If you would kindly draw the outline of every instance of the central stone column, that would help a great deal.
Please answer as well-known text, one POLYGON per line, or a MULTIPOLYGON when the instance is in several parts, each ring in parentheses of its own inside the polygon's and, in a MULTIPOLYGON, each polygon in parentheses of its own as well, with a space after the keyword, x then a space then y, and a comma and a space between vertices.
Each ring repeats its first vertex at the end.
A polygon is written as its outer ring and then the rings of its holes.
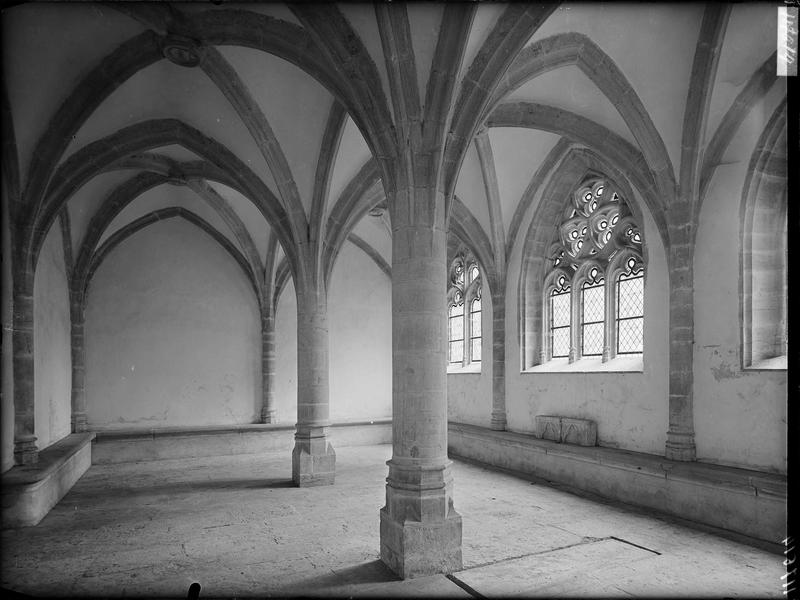
POLYGON ((326 294, 324 290, 305 290, 297 292, 297 339, 298 349, 297 372, 297 420, 294 449, 292 455, 292 481, 299 486, 329 485, 334 483, 335 469, 335 453, 328 439, 329 419, 329 347, 326 294))
POLYGON ((404 578, 459 571, 462 567, 462 521, 453 507, 452 480, 447 452, 446 342, 446 233, 431 209, 419 210, 420 206, 444 205, 442 198, 418 189, 410 196, 398 194, 393 216, 392 302, 393 392, 393 455, 390 461, 386 489, 386 504, 380 511, 381 560, 391 569, 404 578))

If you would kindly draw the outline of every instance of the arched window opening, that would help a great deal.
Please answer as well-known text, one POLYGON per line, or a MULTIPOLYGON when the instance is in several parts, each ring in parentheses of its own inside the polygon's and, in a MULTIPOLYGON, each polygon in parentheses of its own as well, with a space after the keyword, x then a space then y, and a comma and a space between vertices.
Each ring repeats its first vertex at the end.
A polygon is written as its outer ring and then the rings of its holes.
POLYGON ((549 247, 549 268, 544 275, 544 323, 549 324, 543 332, 541 361, 568 357, 570 362, 586 357, 601 356, 604 362, 619 354, 641 354, 643 350, 644 293, 643 232, 628 204, 607 180, 594 177, 584 181, 571 196, 556 227, 556 241, 549 247))
POLYGON ((471 304, 470 317, 470 344, 471 362, 481 362, 481 344, 482 340, 481 319, 481 305, 480 290, 478 290, 477 295, 471 304))
POLYGON ((448 294, 448 367, 465 367, 471 364, 480 364, 482 352, 482 328, 481 271, 474 256, 467 249, 463 248, 457 252, 450 266, 448 294))
POLYGON ((458 292, 454 300, 458 303, 449 307, 449 362, 452 364, 459 364, 463 363, 464 351, 464 307, 463 296, 458 292))
POLYGON ((582 350, 582 356, 601 356, 604 348, 604 329, 605 307, 604 280, 600 271, 597 267, 592 267, 589 278, 584 283, 582 287, 582 322, 581 326, 582 350))
POLYGON ((549 331, 550 345, 553 358, 565 357, 569 356, 571 315, 570 306, 570 286, 565 276, 561 275, 557 280, 557 285, 552 288, 550 294, 550 324, 549 331))
POLYGON ((643 267, 632 257, 626 261, 626 270, 618 275, 617 286, 617 307, 616 322, 617 354, 628 354, 641 353, 643 349, 643 319, 644 309, 643 267))
POLYGON ((743 231, 742 288, 743 318, 743 364, 744 368, 779 369, 787 368, 788 331, 787 326, 787 262, 788 197, 785 184, 773 182, 757 170, 752 187, 751 196, 745 199, 745 218, 743 231))

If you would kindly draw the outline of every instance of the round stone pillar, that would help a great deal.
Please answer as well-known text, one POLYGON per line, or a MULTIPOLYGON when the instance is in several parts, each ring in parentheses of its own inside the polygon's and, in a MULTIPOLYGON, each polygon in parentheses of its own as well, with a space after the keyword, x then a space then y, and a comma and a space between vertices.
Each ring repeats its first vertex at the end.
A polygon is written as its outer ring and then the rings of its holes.
POLYGON ((304 291, 297 291, 297 349, 298 353, 297 368, 297 420, 294 449, 292 456, 292 474, 294 483, 299 486, 326 485, 334 483, 335 469, 335 453, 328 439, 329 419, 329 345, 326 296, 324 291, 304 291))
POLYGON ((423 222, 433 211, 419 210, 415 217, 413 208, 434 200, 418 189, 419 198, 402 199, 393 217, 392 301, 393 395, 393 455, 390 461, 386 487, 386 505, 380 510, 380 548, 382 562, 403 578, 459 571, 462 567, 461 541, 462 529, 461 518, 453 508, 452 479, 447 452, 446 343, 446 235, 444 229, 432 223, 423 222))

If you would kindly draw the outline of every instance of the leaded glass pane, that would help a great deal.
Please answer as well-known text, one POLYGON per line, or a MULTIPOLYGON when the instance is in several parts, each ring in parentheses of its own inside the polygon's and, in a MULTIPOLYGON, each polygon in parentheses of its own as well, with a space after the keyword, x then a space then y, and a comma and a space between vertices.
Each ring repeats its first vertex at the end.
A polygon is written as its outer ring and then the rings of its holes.
MULTIPOLYGON (((478 310, 471 313, 471 337, 480 337, 482 333, 481 330, 481 313, 479 308, 478 310)), ((473 305, 474 308, 474 302, 473 305)))
POLYGON ((471 358, 472 362, 481 362, 481 338, 479 337, 471 340, 471 358))
POLYGON ((582 349, 582 355, 586 356, 597 355, 601 355, 603 350, 604 338, 604 324, 601 322, 597 323, 583 324, 582 349))
POLYGON ((464 344, 462 339, 457 341, 451 341, 449 344, 449 356, 450 354, 449 363, 463 363, 463 354, 464 344))
POLYGON ((604 320, 605 305, 604 304, 604 288, 601 281, 600 285, 583 288, 583 323, 602 321, 604 320))
POLYGON ((552 357, 555 358, 568 356, 569 350, 569 327, 562 327, 564 328, 552 329, 552 357))
POLYGON ((643 317, 618 321, 618 354, 635 353, 642 353, 643 349, 643 317))
POLYGON ((551 295, 551 311, 552 327, 557 327, 568 326, 570 323, 570 295, 568 291, 563 293, 551 295))
POLYGON ((643 275, 634 276, 629 278, 624 275, 619 277, 618 288, 618 318, 642 317, 643 313, 643 275))
POLYGON ((459 316, 449 318, 450 332, 449 338, 451 341, 454 340, 463 339, 464 335, 464 321, 463 316, 459 315, 459 316))

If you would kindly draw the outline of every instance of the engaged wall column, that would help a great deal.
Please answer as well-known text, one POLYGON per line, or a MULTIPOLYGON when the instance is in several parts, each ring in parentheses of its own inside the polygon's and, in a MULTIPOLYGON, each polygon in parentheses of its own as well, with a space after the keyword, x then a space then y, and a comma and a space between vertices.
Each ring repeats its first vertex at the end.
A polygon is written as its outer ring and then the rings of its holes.
POLYGON ((38 462, 38 449, 36 445, 35 426, 34 393, 34 349, 33 345, 34 335, 33 323, 34 307, 32 289, 30 291, 18 292, 14 294, 13 319, 14 330, 12 336, 13 358, 14 396, 15 428, 14 433, 14 457, 16 465, 30 465, 38 462))
POLYGON ((86 352, 84 332, 85 326, 85 308, 82 302, 73 302, 71 309, 71 348, 72 370, 71 411, 72 433, 79 433, 87 431, 86 401, 85 394, 85 356, 86 352))
POLYGON ((274 390, 275 382, 275 321, 273 311, 265 311, 261 318, 262 333, 261 337, 262 343, 262 398, 261 423, 274 423, 276 419, 275 400, 275 394, 274 390))

